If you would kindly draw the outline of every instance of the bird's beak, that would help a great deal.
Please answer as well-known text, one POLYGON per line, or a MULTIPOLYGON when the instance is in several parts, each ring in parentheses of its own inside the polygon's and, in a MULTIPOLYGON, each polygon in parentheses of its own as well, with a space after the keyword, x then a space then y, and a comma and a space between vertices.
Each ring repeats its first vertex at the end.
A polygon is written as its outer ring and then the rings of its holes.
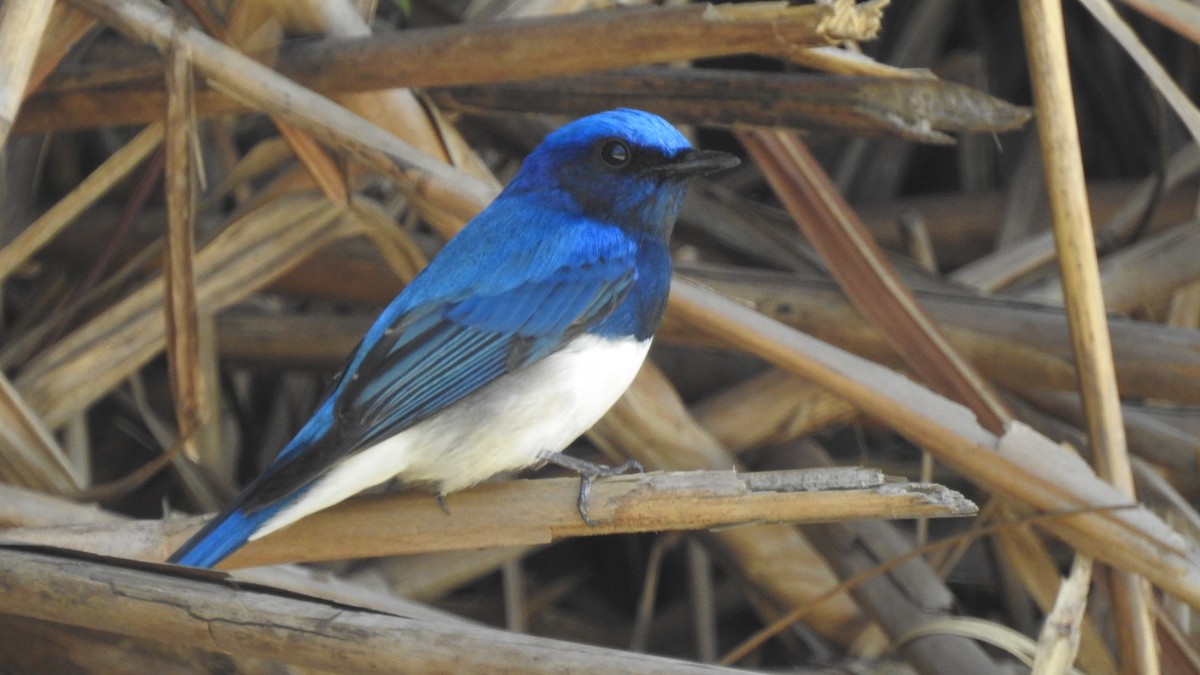
POLYGON ((731 168, 740 164, 740 159, 732 154, 710 150, 688 150, 680 154, 663 164, 649 169, 648 172, 661 174, 672 177, 688 177, 698 175, 704 175, 731 168))

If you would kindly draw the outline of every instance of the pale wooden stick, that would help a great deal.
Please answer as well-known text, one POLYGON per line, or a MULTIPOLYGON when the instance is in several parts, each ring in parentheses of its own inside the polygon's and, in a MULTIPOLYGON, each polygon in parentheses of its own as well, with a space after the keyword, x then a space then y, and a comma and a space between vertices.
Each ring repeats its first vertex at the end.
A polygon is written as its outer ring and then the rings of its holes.
MULTIPOLYGON (((1055 240, 1088 430, 1098 474, 1132 499, 1135 492, 1129 461, 1098 266, 1075 115, 1061 5, 1055 0, 1021 0, 1020 8, 1030 70, 1055 240)), ((1159 669, 1153 607, 1145 581, 1123 571, 1113 571, 1113 595, 1120 659, 1125 668, 1152 675, 1159 669)))
MULTIPOLYGON (((447 496, 447 515, 430 495, 417 492, 359 497, 309 516, 295 526, 250 543, 221 565, 227 569, 293 562, 308 562, 490 547, 543 544, 566 537, 684 529, 705 529, 760 522, 826 522, 847 519, 974 515, 976 506, 957 493, 941 486, 887 481, 877 470, 848 468, 748 473, 725 471, 635 474, 596 481, 592 490, 589 512, 596 525, 584 524, 575 507, 579 484, 576 478, 504 481, 447 496)), ((95 553, 153 561, 161 560, 199 528, 204 518, 90 524, 74 527, 16 529, 4 532, 4 541, 52 545, 95 553)))

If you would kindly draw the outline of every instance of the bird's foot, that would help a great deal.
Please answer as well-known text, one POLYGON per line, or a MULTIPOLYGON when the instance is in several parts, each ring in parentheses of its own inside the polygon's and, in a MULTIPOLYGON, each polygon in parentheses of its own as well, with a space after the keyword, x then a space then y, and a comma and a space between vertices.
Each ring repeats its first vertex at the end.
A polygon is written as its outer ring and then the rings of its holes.
POLYGON ((559 452, 549 454, 545 457, 546 461, 574 471, 580 474, 580 487, 577 505, 580 514, 584 522, 591 526, 596 524, 588 515, 588 503, 591 487, 596 478, 620 475, 632 470, 639 472, 644 472, 643 466, 635 460, 630 459, 616 466, 603 465, 576 458, 559 452))
POLYGON ((444 493, 438 492, 435 496, 438 504, 443 513, 448 516, 452 514, 451 513, 447 506, 444 493))

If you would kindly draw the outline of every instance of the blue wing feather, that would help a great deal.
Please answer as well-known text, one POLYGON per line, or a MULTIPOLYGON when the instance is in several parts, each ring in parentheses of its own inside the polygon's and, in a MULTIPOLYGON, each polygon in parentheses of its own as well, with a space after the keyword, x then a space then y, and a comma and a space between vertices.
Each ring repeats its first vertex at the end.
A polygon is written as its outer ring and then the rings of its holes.
POLYGON ((545 357, 608 313, 625 296, 634 278, 631 262, 604 261, 600 264, 566 268, 546 279, 525 285, 498 296, 472 298, 438 308, 441 319, 434 324, 425 316, 414 322, 420 329, 405 328, 383 339, 360 364, 359 378, 346 384, 335 407, 341 426, 360 430, 353 444, 363 448, 396 433, 450 405, 511 370, 545 357))

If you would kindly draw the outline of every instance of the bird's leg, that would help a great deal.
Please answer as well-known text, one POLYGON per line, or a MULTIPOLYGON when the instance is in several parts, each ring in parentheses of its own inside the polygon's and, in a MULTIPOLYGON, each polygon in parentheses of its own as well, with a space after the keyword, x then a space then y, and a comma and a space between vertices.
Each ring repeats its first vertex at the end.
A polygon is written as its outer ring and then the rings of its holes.
POLYGON ((445 500, 445 495, 441 492, 437 492, 435 496, 439 506, 445 515, 451 515, 445 500))
POLYGON ((630 470, 634 470, 640 473, 645 470, 637 460, 630 459, 617 466, 609 466, 590 462, 567 455, 560 452, 555 452, 544 457, 545 461, 574 471, 580 474, 580 488, 577 505, 580 514, 584 522, 591 526, 596 526, 589 516, 587 507, 592 484, 596 478, 620 475, 630 470))

